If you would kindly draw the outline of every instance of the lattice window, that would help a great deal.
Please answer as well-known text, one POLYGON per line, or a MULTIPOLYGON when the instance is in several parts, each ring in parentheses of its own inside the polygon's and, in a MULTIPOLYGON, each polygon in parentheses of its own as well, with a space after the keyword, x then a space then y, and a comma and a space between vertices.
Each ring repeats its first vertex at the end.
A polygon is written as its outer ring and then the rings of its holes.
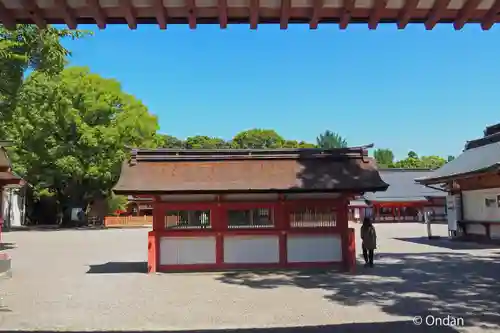
POLYGON ((165 229, 200 229, 211 228, 210 210, 197 211, 191 210, 193 211, 167 211, 165 218, 165 229))
POLYGON ((307 208, 295 211, 290 214, 290 227, 295 228, 325 227, 336 227, 336 215, 335 211, 330 208, 312 208, 307 208))
POLYGON ((263 208, 258 209, 244 210, 228 210, 228 228, 232 229, 237 228, 259 228, 274 227, 274 221, 272 211, 271 209, 263 208))

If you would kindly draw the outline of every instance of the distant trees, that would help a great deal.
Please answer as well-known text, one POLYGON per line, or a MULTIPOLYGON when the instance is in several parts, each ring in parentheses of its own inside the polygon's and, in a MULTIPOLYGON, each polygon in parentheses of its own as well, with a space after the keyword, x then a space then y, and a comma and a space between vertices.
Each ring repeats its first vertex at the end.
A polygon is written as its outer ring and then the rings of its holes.
POLYGON ((382 168, 387 168, 393 165, 394 161, 394 156, 393 152, 389 149, 375 149, 374 153, 374 157, 377 162, 378 166, 382 168))
POLYGON ((425 156, 419 157, 416 152, 412 151, 408 153, 407 157, 401 160, 394 162, 394 156, 393 152, 389 149, 376 149, 374 152, 374 158, 376 159, 377 163, 380 168, 396 168, 419 169, 436 169, 442 166, 448 162, 448 161, 441 157, 433 155, 429 156, 425 156))
POLYGON ((340 135, 329 130, 326 130, 326 131, 318 136, 316 140, 316 145, 320 148, 326 149, 341 148, 346 148, 348 145, 347 141, 341 136, 340 135))

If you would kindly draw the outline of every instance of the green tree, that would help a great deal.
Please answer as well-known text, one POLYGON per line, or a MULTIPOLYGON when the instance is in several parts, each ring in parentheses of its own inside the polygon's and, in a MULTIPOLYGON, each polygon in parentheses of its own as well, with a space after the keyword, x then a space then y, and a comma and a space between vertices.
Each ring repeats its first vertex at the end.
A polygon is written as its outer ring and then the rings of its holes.
POLYGON ((341 136, 338 134, 328 130, 327 129, 324 133, 319 135, 316 140, 317 141, 317 145, 319 148, 326 149, 342 148, 346 148, 348 145, 347 141, 341 136))
POLYGON ((395 168, 406 168, 410 169, 421 168, 423 167, 421 161, 418 156, 414 151, 410 151, 405 159, 396 162, 394 165, 395 168))
POLYGON ((185 144, 187 149, 225 149, 230 147, 230 144, 224 140, 219 138, 206 136, 196 135, 198 136, 187 137, 185 144))
POLYGON ((422 156, 420 159, 422 168, 435 169, 442 167, 447 161, 443 158, 438 156, 432 155, 430 156, 422 156))
POLYGON ((262 149, 279 148, 283 147, 285 142, 284 138, 279 135, 276 131, 267 129, 250 129, 252 130, 243 131, 239 133, 233 138, 232 142, 233 148, 250 149, 262 149))
POLYGON ((452 155, 448 155, 447 158, 447 162, 450 162, 454 160, 455 158, 456 157, 452 155))
MULTIPOLYGON (((26 71, 30 70, 43 72, 49 75, 53 75, 62 71, 67 62, 67 58, 71 53, 62 45, 61 40, 65 38, 77 39, 89 34, 89 32, 75 30, 59 29, 50 26, 45 29, 40 29, 33 25, 18 25, 15 30, 11 31, 7 30, 3 25, 0 25, 0 124, 5 124, 10 118, 15 107, 17 94, 22 85, 24 76, 26 71)), ((0 128, 1 135, 5 132, 0 128)))
POLYGON ((150 114, 145 106, 133 96, 124 93, 118 81, 103 78, 90 72, 87 68, 77 68, 64 69, 60 75, 50 76, 44 73, 36 72, 29 76, 19 93, 18 102, 8 136, 15 142, 11 156, 16 170, 30 183, 34 185, 36 192, 55 195, 62 211, 76 206, 85 207, 95 195, 107 195, 119 176, 122 162, 128 154, 127 146, 138 147, 154 147, 158 126, 156 117, 150 114))
POLYGON ((106 202, 107 202, 107 214, 112 214, 116 211, 118 210, 125 211, 127 207, 128 201, 128 200, 127 196, 111 194, 112 195, 109 195, 106 202))
POLYGON ((394 155, 391 149, 376 149, 374 152, 374 157, 377 162, 378 166, 383 168, 387 168, 392 166, 394 162, 394 155))
POLYGON ((158 142, 157 146, 160 148, 181 149, 185 148, 186 147, 186 143, 182 140, 174 136, 158 134, 158 142))

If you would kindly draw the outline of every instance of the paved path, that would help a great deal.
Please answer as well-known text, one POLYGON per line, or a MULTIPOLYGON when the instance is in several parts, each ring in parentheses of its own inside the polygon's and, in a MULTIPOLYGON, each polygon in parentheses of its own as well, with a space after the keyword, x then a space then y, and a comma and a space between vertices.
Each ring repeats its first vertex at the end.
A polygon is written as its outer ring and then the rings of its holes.
MULTIPOLYGON (((166 330, 240 328, 259 328, 259 332, 273 333, 290 332, 297 333, 337 332, 455 332, 460 331, 475 332, 500 331, 500 249, 441 240, 429 242, 423 238, 425 227, 420 224, 377 225, 380 245, 375 269, 358 268, 358 274, 288 272, 284 273, 206 273, 146 275, 145 270, 147 230, 29 231, 6 233, 4 239, 13 261, 13 278, 0 281, 0 329, 64 330, 166 330), (411 320, 415 315, 425 316, 430 314, 441 317, 448 315, 464 318, 467 328, 426 328, 413 325, 411 320), (323 326, 306 328, 313 325, 323 326)), ((436 232, 444 236, 446 226, 436 226, 436 232)), ((242 333, 251 331, 237 330, 242 333)))

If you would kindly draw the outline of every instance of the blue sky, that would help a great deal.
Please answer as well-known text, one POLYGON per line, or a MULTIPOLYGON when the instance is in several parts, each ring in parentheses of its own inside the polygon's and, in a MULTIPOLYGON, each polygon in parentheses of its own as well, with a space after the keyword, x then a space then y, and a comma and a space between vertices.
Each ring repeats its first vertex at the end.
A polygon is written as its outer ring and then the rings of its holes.
MULTIPOLYGON (((161 131, 181 138, 201 134, 229 139, 240 131, 256 127, 274 129, 286 138, 314 142, 317 135, 327 129, 341 133, 352 146, 373 143, 380 148, 391 148, 399 159, 404 157, 410 149, 421 155, 458 155, 463 148, 465 141, 481 136, 484 127, 500 121, 499 95, 500 91, 500 27, 484 32, 475 24, 457 32, 449 25, 438 26, 432 31, 426 31, 423 26, 411 25, 404 31, 398 31, 394 25, 380 25, 376 31, 369 31, 366 25, 350 25, 346 31, 340 31, 336 25, 325 25, 313 32, 305 25, 292 25, 284 32, 276 25, 261 26, 254 32, 246 25, 229 26, 227 30, 221 30, 216 26, 198 26, 198 30, 191 30, 186 26, 170 26, 165 32, 153 25, 140 27, 135 31, 128 30, 126 24, 107 28, 84 40, 65 42, 73 53, 71 65, 90 66, 92 71, 121 82, 125 91, 136 96, 159 118, 161 131)), ((94 30, 86 25, 79 28, 94 30)))

